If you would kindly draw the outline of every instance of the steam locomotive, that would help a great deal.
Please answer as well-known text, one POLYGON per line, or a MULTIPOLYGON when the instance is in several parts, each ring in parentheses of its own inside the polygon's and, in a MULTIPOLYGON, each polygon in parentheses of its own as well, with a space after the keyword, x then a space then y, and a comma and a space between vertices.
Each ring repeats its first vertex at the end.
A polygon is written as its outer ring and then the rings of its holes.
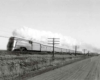
MULTIPOLYGON (((33 41, 20 38, 14 37, 10 37, 7 45, 7 50, 10 51, 28 51, 41 52, 47 52, 48 53, 53 51, 53 47, 51 45, 47 45, 36 42, 33 42, 33 41)), ((73 53, 76 51, 72 50, 71 50, 63 48, 58 47, 54 47, 54 52, 57 53, 73 53)), ((80 53, 80 52, 79 51, 79 53, 80 53)))

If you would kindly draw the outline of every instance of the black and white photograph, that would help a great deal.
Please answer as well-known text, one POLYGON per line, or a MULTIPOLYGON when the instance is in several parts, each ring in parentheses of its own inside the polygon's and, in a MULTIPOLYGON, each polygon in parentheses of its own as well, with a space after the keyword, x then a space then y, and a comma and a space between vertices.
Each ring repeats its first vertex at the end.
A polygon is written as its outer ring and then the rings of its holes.
POLYGON ((0 80, 100 80, 100 0, 0 0, 0 80))

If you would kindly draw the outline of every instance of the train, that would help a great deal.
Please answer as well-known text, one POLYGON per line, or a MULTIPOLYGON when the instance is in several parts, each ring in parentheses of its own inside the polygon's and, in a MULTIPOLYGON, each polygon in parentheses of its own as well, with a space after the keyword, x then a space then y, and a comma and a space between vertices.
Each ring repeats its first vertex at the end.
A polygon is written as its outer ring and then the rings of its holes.
MULTIPOLYGON (((53 51, 53 46, 52 45, 48 45, 37 42, 34 42, 34 41, 21 38, 15 37, 10 37, 7 45, 7 51, 28 51, 39 52, 52 53, 53 51)), ((54 48, 54 52, 57 53, 75 53, 75 50, 68 49, 64 48, 58 47, 55 46, 54 48)), ((82 53, 78 51, 77 51, 77 53, 82 53)))

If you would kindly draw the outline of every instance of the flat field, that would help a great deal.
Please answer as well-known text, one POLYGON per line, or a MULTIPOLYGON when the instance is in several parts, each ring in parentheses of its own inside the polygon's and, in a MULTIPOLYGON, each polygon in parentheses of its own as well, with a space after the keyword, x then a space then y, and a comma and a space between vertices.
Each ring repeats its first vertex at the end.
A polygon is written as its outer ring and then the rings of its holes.
MULTIPOLYGON (((73 53, 73 55, 67 54, 55 54, 55 57, 53 61, 52 56, 52 54, 18 54, 18 55, 13 53, 13 54, 11 53, 10 55, 8 52, 8 55, 6 51, 6 54, 3 50, 3 53, 0 54, 0 80, 25 80, 27 77, 27 79, 31 77, 46 73, 49 74, 48 72, 50 71, 50 73, 52 69, 53 70, 55 74, 55 69, 59 68, 68 64, 78 61, 91 57, 92 56, 82 55, 77 55, 76 57, 73 53)), ((46 78, 47 79, 42 78, 45 80, 46 80, 46 79, 48 80, 49 79, 49 76, 48 79, 46 78)), ((52 73, 50 76, 52 77, 52 73)), ((57 73, 61 74, 59 72, 57 73)), ((55 79, 53 78, 51 78, 51 79, 55 79)), ((57 70, 59 71, 59 69, 57 70)), ((36 78, 35 80, 37 80, 36 78)), ((41 80, 41 77, 40 78, 41 80)))

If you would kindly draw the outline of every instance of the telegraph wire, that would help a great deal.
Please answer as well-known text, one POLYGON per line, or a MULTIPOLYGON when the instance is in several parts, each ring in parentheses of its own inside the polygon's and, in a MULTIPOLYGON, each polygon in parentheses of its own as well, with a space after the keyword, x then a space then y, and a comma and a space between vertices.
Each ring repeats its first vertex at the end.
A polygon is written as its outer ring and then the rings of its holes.
POLYGON ((0 37, 7 38, 11 38, 9 37, 0 35, 0 37))

